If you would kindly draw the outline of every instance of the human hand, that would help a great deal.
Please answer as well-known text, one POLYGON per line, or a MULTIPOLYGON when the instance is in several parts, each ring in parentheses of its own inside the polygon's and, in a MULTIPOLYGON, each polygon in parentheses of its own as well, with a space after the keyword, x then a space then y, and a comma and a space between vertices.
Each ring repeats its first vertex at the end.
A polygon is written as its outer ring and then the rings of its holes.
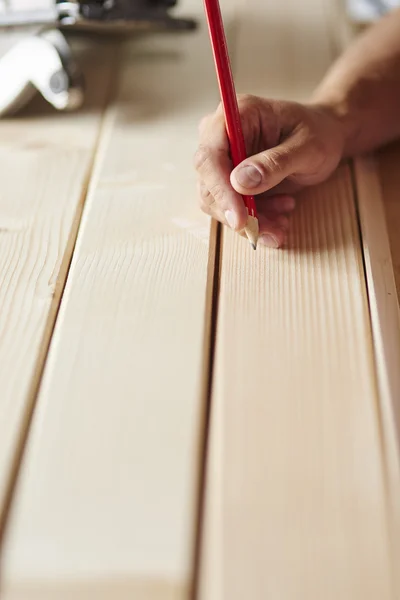
POLYGON ((232 171, 232 166, 222 107, 218 107, 215 113, 204 118, 200 125, 200 144, 195 156, 195 165, 199 179, 200 204, 203 211, 239 232, 246 226, 247 212, 241 195, 255 195, 259 214, 260 242, 268 246, 278 248, 283 244, 289 225, 289 216, 295 207, 295 200, 292 194, 303 186, 316 184, 326 179, 336 168, 342 157, 345 140, 343 128, 339 120, 329 108, 318 105, 306 105, 290 102, 272 100, 246 95, 237 97, 248 158, 232 171))

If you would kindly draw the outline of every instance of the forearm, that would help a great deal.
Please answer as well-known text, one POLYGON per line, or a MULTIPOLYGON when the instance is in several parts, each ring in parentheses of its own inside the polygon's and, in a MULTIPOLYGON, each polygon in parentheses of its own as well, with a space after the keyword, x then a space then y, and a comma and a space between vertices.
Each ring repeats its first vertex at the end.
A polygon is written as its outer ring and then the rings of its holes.
POLYGON ((342 123, 345 136, 344 155, 349 156, 371 150, 400 136, 400 11, 396 11, 383 19, 356 40, 352 46, 335 63, 313 95, 312 102, 321 105, 336 114, 342 123))

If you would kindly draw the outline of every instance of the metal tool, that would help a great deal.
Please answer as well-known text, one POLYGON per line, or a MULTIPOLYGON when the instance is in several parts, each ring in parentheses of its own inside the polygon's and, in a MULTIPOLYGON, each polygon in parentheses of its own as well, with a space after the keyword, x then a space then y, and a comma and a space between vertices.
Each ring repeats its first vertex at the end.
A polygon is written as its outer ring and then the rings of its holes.
POLYGON ((85 30, 109 33, 146 29, 168 29, 175 30, 195 28, 196 23, 193 19, 174 18, 169 14, 169 10, 176 5, 177 0, 55 0, 53 7, 48 10, 18 10, 8 9, 4 14, 0 14, 0 27, 20 26, 36 24, 47 25, 51 24, 64 29, 85 30))
POLYGON ((27 104, 37 91, 58 110, 71 110, 81 106, 83 99, 83 79, 70 51, 69 45, 61 32, 55 29, 46 31, 41 34, 27 37, 13 47, 9 51, 0 61, 0 116, 12 114, 27 104))
POLYGON ((400 5, 400 0, 346 0, 348 13, 352 21, 360 23, 366 23, 374 21, 382 16, 386 13, 400 5))
POLYGON ((104 35, 128 35, 136 31, 173 30, 188 30, 196 28, 196 22, 190 19, 174 18, 167 12, 176 4, 177 0, 54 0, 53 6, 47 10, 17 10, 8 3, 0 16, 0 28, 20 28, 36 26, 40 33, 22 40, 0 59, 0 117, 16 112, 30 100, 37 90, 58 110, 70 110, 79 107, 83 100, 83 78, 73 57, 65 35, 74 32, 89 32, 104 35))

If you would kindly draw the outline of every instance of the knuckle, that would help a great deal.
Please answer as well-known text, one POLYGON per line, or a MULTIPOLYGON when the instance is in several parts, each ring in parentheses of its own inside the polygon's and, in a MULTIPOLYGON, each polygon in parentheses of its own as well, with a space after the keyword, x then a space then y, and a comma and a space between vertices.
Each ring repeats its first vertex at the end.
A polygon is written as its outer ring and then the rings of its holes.
POLYGON ((205 184, 203 182, 199 182, 198 185, 199 202, 202 209, 203 211, 206 206, 207 210, 206 212, 209 212, 210 207, 214 204, 215 200, 205 184))
POLYGON ((261 166, 265 175, 269 175, 271 173, 277 174, 281 173, 285 171, 287 166, 290 159, 289 154, 281 152, 270 151, 263 155, 262 158, 261 166))
POLYGON ((223 200, 224 196, 224 192, 223 187, 218 183, 214 183, 209 190, 209 195, 213 198, 213 202, 215 202, 219 203, 223 200))
POLYGON ((203 145, 200 145, 197 150, 194 156, 194 165, 197 171, 203 171, 208 168, 211 158, 211 152, 209 148, 203 145))
POLYGON ((254 95, 248 94, 238 94, 237 99, 239 104, 241 108, 242 107, 256 103, 257 99, 254 95))
POLYGON ((202 186, 201 193, 201 195, 202 201, 208 205, 211 205, 214 201, 214 200, 211 193, 210 192, 205 186, 202 186))
POLYGON ((293 109, 290 107, 288 102, 278 99, 272 99, 265 105, 265 109, 269 108, 270 114, 273 115, 276 120, 284 124, 291 118, 288 116, 293 114, 293 109))

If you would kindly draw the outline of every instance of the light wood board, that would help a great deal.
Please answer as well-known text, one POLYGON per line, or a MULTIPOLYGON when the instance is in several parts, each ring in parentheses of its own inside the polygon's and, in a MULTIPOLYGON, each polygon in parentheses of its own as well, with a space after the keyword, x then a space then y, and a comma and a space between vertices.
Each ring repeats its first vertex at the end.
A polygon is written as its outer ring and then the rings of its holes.
POLYGON ((379 163, 379 171, 388 230, 391 253, 394 270, 398 299, 400 296, 400 237, 399 233, 400 229, 400 145, 398 142, 387 147, 380 152, 378 157, 379 163))
POLYGON ((377 160, 370 156, 355 159, 355 178, 366 274, 370 307, 381 404, 385 421, 384 428, 397 445, 397 449, 390 452, 396 464, 395 469, 400 477, 399 459, 400 449, 399 445, 400 423, 400 318, 399 307, 391 255, 382 188, 380 181, 377 160))
MULTIPOLYGON (((400 322, 399 299, 396 288, 396 278, 394 266, 399 257, 396 242, 396 218, 400 213, 400 207, 393 155, 389 147, 381 157, 381 164, 385 170, 380 172, 378 160, 371 155, 354 158, 353 174, 368 297, 376 368, 379 402, 379 416, 384 456, 387 491, 390 510, 390 533, 391 549, 394 564, 400 564, 400 455, 400 322), (384 155, 386 160, 382 161, 384 155)), ((346 47, 359 36, 359 29, 347 21, 347 36, 337 34, 342 30, 337 25, 340 20, 346 22, 346 16, 337 14, 337 19, 333 22, 332 33, 339 51, 345 51, 346 47)), ((395 586, 396 599, 400 594, 400 577, 396 568, 395 586)))
MULTIPOLYGON (((390 537, 391 521, 386 486, 387 466, 384 459, 372 339, 355 203, 349 169, 344 165, 327 184, 303 192, 285 251, 260 249, 255 256, 244 242, 228 232, 224 233, 219 303, 215 375, 212 400, 211 433, 203 547, 202 600, 231 600, 277 598, 284 600, 369 600, 397 598, 394 577, 396 559, 390 537)), ((250 21, 244 20, 236 53, 239 59, 235 72, 239 87, 251 93, 297 98, 307 97, 330 63, 334 46, 323 3, 312 0, 302 3, 292 1, 271 5, 251 0, 245 6, 250 21)))
MULTIPOLYGON (((205 27, 201 32, 180 38, 173 36, 136 41, 124 52, 122 85, 106 119, 83 223, 50 351, 3 554, 1 600, 126 600, 189 600, 193 570, 198 486, 207 382, 216 237, 195 205, 195 176, 191 165, 197 120, 217 103, 217 91, 205 27)), ((259 249, 255 255, 243 240, 226 231, 223 238, 215 378, 213 393, 200 600, 232 600, 276 598, 283 600, 396 600, 392 508, 399 498, 388 496, 388 466, 380 424, 381 414, 358 227, 349 169, 345 165, 327 184, 304 193, 286 251, 259 249)), ((292 0, 268 6, 258 0, 249 0, 240 12, 239 42, 230 46, 237 59, 238 91, 305 99, 332 59, 333 40, 326 22, 325 4, 312 0, 300 5, 292 0)))
MULTIPOLYGON (((39 97, 18 117, 0 122, 0 365, 0 531, 3 526, 7 500, 40 377, 76 236, 78 224, 94 154, 111 71, 109 56, 102 47, 94 46, 98 61, 102 56, 100 69, 93 70, 93 55, 82 55, 82 65, 88 76, 88 88, 86 104, 79 114, 70 115, 58 114, 39 97)), ((14 32, 8 36, 2 33, 1 52, 5 51, 22 36, 14 32)))
MULTIPOLYGON (((400 313, 387 228, 385 211, 377 161, 370 156, 355 159, 355 177, 366 277, 368 292, 379 394, 380 421, 382 433, 387 482, 387 488, 390 510, 390 537, 394 564, 400 564, 400 505, 398 501, 400 494, 400 335, 400 313)), ((395 597, 398 598, 400 593, 400 577, 397 568, 395 574, 395 597)))
MULTIPOLYGON (((188 599, 193 573, 199 471, 203 432, 203 416, 207 379, 215 234, 210 238, 210 220, 197 209, 196 178, 192 163, 198 122, 203 115, 217 106, 218 92, 205 25, 198 32, 181 35, 163 35, 137 39, 125 48, 121 65, 123 74, 116 99, 107 113, 97 161, 77 245, 50 350, 4 552, 2 600, 45 598, 59 599, 138 598, 142 600, 188 599)), ((194 3, 186 3, 186 11, 191 12, 194 3)))

